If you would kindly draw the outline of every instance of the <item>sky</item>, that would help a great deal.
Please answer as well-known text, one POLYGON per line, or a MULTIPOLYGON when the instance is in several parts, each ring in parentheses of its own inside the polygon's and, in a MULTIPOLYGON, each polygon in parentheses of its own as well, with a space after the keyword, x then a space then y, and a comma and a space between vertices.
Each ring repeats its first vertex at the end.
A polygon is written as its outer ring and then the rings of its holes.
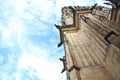
POLYGON ((57 24, 61 25, 61 8, 65 6, 81 6, 92 5, 96 3, 100 4, 100 5, 104 2, 101 0, 0 0, 0 80, 66 80, 66 78, 65 73, 61 74, 61 71, 63 67, 63 63, 58 59, 64 56, 64 50, 63 46, 59 48, 57 48, 57 44, 58 44, 60 40, 59 37, 59 32, 53 24, 57 24))

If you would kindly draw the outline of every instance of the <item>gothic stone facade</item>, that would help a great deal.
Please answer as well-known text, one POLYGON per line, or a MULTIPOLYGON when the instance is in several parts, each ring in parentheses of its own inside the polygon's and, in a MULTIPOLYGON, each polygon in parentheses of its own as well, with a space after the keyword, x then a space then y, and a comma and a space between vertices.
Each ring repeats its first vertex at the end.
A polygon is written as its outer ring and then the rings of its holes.
POLYGON ((94 4, 96 5, 90 7, 86 6, 80 7, 81 6, 70 7, 72 6, 64 7, 62 9, 62 24, 61 26, 57 25, 54 25, 59 29, 60 33, 60 42, 58 45, 59 48, 62 45, 64 45, 65 51, 65 56, 64 54, 63 58, 59 58, 63 63, 63 68, 61 73, 65 72, 66 70, 67 80, 120 80, 120 11, 119 6, 120 8, 119 0, 116 5, 115 1, 117 0, 112 0, 110 1, 112 5, 115 4, 112 7, 112 9, 106 8, 102 6, 97 6, 97 4, 94 4))

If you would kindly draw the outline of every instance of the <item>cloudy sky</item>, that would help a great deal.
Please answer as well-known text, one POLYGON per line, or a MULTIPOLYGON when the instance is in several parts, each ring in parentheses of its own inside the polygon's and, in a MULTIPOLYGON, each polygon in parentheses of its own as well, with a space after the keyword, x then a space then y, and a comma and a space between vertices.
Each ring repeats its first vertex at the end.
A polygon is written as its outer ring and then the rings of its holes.
POLYGON ((59 58, 65 55, 64 54, 63 47, 57 48, 57 45, 59 41, 59 31, 55 28, 54 24, 61 24, 61 8, 64 6, 70 6, 68 5, 74 6, 74 5, 78 6, 92 5, 96 3, 101 4, 102 4, 102 0, 0 0, 0 80, 66 80, 66 78, 65 73, 61 74, 62 66, 62 62, 60 62, 58 58, 59 58))

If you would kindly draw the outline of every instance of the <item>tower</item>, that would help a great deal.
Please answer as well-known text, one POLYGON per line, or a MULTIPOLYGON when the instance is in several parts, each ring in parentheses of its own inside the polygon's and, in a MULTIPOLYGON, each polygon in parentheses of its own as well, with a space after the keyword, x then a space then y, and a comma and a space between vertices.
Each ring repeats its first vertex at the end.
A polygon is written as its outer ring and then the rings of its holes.
MULTIPOLYGON (((62 9, 62 16, 61 21, 62 25, 55 25, 60 32, 60 42, 58 45, 59 48, 62 45, 64 45, 65 53, 66 54, 62 57, 64 58, 59 58, 63 63, 63 68, 61 73, 65 72, 66 70, 67 80, 120 80, 120 23, 119 18, 114 16, 120 16, 119 11, 120 13, 120 9, 117 9, 115 13, 115 11, 113 6, 112 9, 111 9, 101 6, 97 6, 97 4, 94 4, 96 5, 90 7, 88 6, 78 6, 70 7, 72 6, 64 7, 62 9), (116 13, 116 15, 114 15, 112 14, 116 13)), ((118 8, 120 2, 119 1, 114 5, 118 8)), ((110 0, 110 1, 113 5, 117 0, 110 0)))

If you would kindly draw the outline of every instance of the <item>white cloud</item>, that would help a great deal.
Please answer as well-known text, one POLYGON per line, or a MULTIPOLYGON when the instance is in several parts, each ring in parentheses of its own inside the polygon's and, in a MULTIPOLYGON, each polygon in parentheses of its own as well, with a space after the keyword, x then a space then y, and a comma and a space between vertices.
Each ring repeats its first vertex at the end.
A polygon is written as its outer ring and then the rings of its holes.
POLYGON ((3 73, 0 77, 1 80, 4 79, 4 80, 8 80, 9 79, 7 73, 6 75, 3 71, 3 73))
POLYGON ((39 15, 39 18, 44 21, 48 19, 51 15, 52 13, 50 12, 53 12, 54 8, 53 10, 54 6, 54 5, 53 1, 46 0, 40 1, 42 0, 31 0, 30 3, 31 3, 29 8, 27 9, 31 9, 32 7, 32 14, 36 14, 39 15))
POLYGON ((14 4, 16 8, 15 7, 16 11, 21 12, 21 10, 24 10, 26 6, 26 4, 25 0, 14 0, 14 3, 16 4, 14 4))
MULTIPOLYGON (((19 62, 18 68, 19 66, 20 69, 24 68, 22 69, 26 69, 30 68, 36 71, 36 75, 42 80, 50 80, 48 79, 55 80, 61 80, 59 78, 60 74, 61 66, 58 62, 57 64, 58 61, 52 62, 48 61, 48 59, 46 59, 41 56, 38 56, 40 57, 33 55, 35 54, 23 54, 20 59, 19 62)), ((29 73, 31 74, 34 72, 29 73)))
POLYGON ((3 45, 7 45, 5 46, 9 45, 13 45, 16 43, 13 43, 17 41, 18 38, 19 40, 20 36, 21 38, 24 32, 24 27, 23 29, 24 26, 20 19, 17 17, 13 17, 9 20, 8 25, 9 26, 5 27, 3 25, 2 29, 1 33, 2 31, 2 41, 3 45))
POLYGON ((34 18, 34 15, 27 13, 21 17, 25 17, 23 18, 31 20, 34 18))
POLYGON ((74 0, 73 3, 74 1, 74 5, 79 6, 84 6, 88 5, 88 3, 92 0, 85 0, 87 1, 83 0, 74 0))

